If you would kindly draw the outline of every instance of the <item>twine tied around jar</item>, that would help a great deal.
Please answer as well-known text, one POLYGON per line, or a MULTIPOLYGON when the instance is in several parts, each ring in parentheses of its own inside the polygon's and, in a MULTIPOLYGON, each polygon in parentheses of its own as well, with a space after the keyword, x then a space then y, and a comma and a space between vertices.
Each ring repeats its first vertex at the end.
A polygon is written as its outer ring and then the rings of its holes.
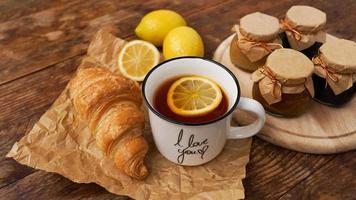
POLYGON ((290 80, 279 77, 267 66, 262 66, 252 74, 252 80, 257 83, 261 94, 265 101, 270 105, 282 101, 282 93, 291 94, 295 94, 303 92, 306 88, 312 97, 314 94, 313 85, 310 78, 305 78, 301 80, 296 83, 288 83, 290 80))
POLYGON ((283 84, 282 83, 282 82, 277 79, 275 74, 270 70, 271 69, 265 66, 262 66, 261 71, 261 73, 267 77, 271 80, 272 88, 272 94, 274 98, 278 98, 282 95, 282 91, 281 89, 283 84), (276 95, 276 91, 278 92, 276 95))
POLYGON ((242 38, 238 40, 237 39, 237 44, 238 43, 243 41, 248 42, 252 44, 248 47, 249 50, 254 47, 258 46, 263 48, 269 53, 271 53, 275 48, 272 49, 271 46, 273 47, 274 45, 274 47, 283 48, 283 46, 281 44, 273 42, 265 42, 253 40, 246 37, 244 37, 242 38))
MULTIPOLYGON (((338 76, 336 71, 328 67, 321 59, 318 55, 317 55, 313 57, 312 60, 314 64, 320 66, 320 68, 324 71, 326 79, 329 79, 335 82, 338 82, 339 80, 338 76)), ((326 88, 328 84, 327 80, 325 83, 325 88, 326 88)))
POLYGON ((262 41, 254 39, 252 39, 246 35, 240 32, 240 29, 238 25, 234 25, 232 29, 236 34, 237 39, 235 44, 236 44, 243 54, 247 57, 249 61, 254 62, 256 62, 262 59, 268 55, 274 50, 276 49, 283 48, 282 43, 282 42, 279 37, 274 38, 269 41, 262 41))
POLYGON ((291 33, 295 40, 300 41, 302 39, 301 32, 297 30, 290 25, 286 19, 282 19, 281 21, 280 19, 281 29, 282 29, 286 31, 292 32, 291 33))
POLYGON ((314 73, 323 78, 326 80, 325 87, 330 86, 330 87, 336 96, 337 95, 345 91, 353 86, 353 84, 356 80, 356 70, 352 70, 344 68, 335 69, 335 68, 330 66, 323 60, 322 55, 320 52, 319 55, 314 56, 312 60, 315 66, 314 71, 314 73))

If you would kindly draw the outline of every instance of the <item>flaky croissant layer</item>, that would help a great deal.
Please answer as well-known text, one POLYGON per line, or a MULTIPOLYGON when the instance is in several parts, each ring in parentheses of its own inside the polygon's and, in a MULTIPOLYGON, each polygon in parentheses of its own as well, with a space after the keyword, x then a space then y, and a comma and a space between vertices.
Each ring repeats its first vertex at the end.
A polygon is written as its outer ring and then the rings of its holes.
POLYGON ((70 84, 69 91, 76 112, 82 119, 86 121, 92 134, 94 135, 98 146, 106 155, 113 159, 117 167, 128 175, 137 179, 143 179, 148 175, 148 171, 143 162, 148 150, 148 144, 142 135, 142 131, 144 127, 144 116, 140 109, 142 102, 140 91, 138 84, 119 75, 115 75, 107 69, 99 67, 91 67, 89 68, 80 68, 70 84))

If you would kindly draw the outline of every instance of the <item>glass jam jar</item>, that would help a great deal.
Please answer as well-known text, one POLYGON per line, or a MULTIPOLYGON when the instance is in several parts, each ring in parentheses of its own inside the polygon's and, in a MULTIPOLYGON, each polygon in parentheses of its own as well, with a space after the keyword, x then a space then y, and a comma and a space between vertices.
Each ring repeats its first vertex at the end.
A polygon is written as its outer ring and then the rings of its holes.
POLYGON ((309 93, 309 92, 305 90, 300 93, 294 94, 284 94, 283 92, 281 98, 284 100, 271 105, 262 97, 258 84, 254 84, 253 87, 252 94, 253 92, 253 98, 261 103, 264 107, 267 112, 275 116, 282 117, 289 117, 298 116, 304 113, 309 106, 310 102, 312 98, 309 93))
POLYGON ((284 19, 280 21, 281 25, 281 29, 285 31, 279 34, 283 42, 283 46, 286 48, 292 48, 296 50, 300 51, 310 59, 315 55, 322 44, 325 40, 325 33, 324 29, 326 22, 326 14, 323 12, 313 7, 307 6, 297 6, 292 6, 287 12, 284 19))
POLYGON ((356 68, 356 43, 352 41, 341 39, 335 39, 327 42, 322 45, 319 50, 319 54, 314 57, 313 60, 315 67, 313 78, 315 93, 314 99, 323 104, 330 106, 335 106, 335 107, 343 105, 351 100, 355 94, 356 68))
POLYGON ((311 76, 313 72, 313 63, 304 55, 296 50, 284 48, 285 49, 278 49, 273 52, 267 57, 265 65, 257 70, 252 75, 252 79, 254 82, 252 94, 254 99, 260 102, 264 107, 267 112, 273 115, 281 117, 293 117, 298 116, 305 112, 311 103, 313 92, 313 83, 311 79, 311 76))
POLYGON ((231 62, 241 69, 251 72, 255 71, 258 67, 263 65, 267 56, 274 50, 282 47, 282 42, 278 35, 280 31, 279 23, 277 18, 259 12, 255 12, 245 16, 240 19, 240 25, 236 25, 232 28, 236 33, 230 45, 230 54, 231 62))

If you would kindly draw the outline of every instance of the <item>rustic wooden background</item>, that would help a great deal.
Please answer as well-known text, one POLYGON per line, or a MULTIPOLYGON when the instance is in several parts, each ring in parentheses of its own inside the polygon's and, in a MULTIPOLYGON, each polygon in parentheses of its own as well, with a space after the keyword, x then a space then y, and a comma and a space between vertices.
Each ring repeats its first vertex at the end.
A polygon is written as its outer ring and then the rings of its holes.
MULTIPOLYGON (((116 35, 127 40, 134 39, 134 28, 144 14, 152 10, 162 8, 172 9, 183 15, 191 26, 201 34, 205 43, 207 56, 211 57, 218 44, 231 33, 230 28, 239 18, 248 13, 258 11, 281 17, 290 6, 297 4, 305 4, 314 6, 326 12, 328 16, 327 31, 340 37, 356 40, 356 0, 282 0, 278 1, 266 0, 243 0, 239 1, 229 0, 173 0, 169 1, 157 0, 122 0, 102 1, 80 0, 0 0, 0 199, 127 199, 109 193, 104 189, 94 184, 76 184, 61 176, 37 170, 21 165, 10 159, 4 157, 14 143, 22 137, 48 108, 64 88, 83 57, 91 37, 99 27, 112 25, 116 27, 116 35)), ((254 137, 251 155, 251 160, 247 167, 247 177, 244 181, 246 192, 246 199, 356 199, 356 151, 335 155, 312 155, 299 153, 281 148, 254 137)))

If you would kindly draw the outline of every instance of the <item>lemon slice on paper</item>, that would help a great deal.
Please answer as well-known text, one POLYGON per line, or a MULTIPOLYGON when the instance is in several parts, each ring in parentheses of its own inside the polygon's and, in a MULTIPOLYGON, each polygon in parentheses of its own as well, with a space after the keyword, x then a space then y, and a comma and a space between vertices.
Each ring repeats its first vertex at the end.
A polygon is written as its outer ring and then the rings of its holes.
POLYGON ((199 116, 206 114, 212 111, 219 106, 222 99, 222 94, 221 90, 218 85, 214 82, 204 77, 196 76, 188 76, 179 79, 175 81, 169 89, 167 96, 167 103, 170 109, 175 113, 182 116, 192 117, 199 116))
POLYGON ((135 40, 130 42, 129 42, 124 46, 119 55, 119 60, 118 58, 120 72, 126 77, 138 81, 142 81, 150 69, 159 63, 160 55, 158 49, 152 44, 145 41, 139 40, 135 40))

